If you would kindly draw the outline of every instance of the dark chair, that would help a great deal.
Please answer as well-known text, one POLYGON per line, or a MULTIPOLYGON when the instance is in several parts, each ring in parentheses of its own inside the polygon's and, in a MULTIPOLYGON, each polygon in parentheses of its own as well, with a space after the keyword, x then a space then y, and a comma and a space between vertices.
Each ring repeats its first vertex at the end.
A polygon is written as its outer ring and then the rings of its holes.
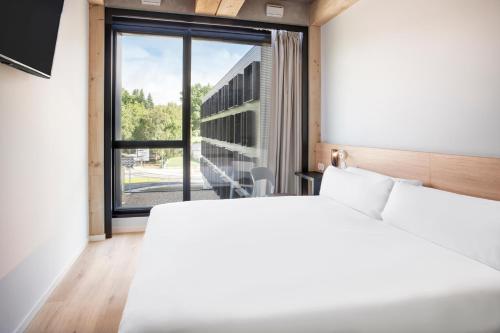
POLYGON ((252 195, 253 197, 266 196, 273 194, 275 189, 275 178, 273 172, 269 168, 265 167, 257 167, 252 169, 251 169, 250 173, 254 184, 252 195), (257 182, 265 180, 265 190, 263 194, 263 191, 259 191, 260 189, 257 182))

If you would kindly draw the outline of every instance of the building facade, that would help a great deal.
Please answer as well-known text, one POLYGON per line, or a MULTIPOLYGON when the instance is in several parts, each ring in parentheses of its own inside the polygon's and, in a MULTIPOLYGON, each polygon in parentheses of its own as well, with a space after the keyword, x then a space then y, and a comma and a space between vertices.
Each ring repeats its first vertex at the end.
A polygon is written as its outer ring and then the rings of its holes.
POLYGON ((267 46, 254 46, 240 60, 236 65, 223 76, 210 92, 202 98, 201 117, 201 150, 200 167, 204 178, 221 199, 251 196, 253 189, 253 185, 249 171, 256 166, 266 166, 268 149, 271 105, 270 100, 272 62, 271 57, 271 48, 267 46))

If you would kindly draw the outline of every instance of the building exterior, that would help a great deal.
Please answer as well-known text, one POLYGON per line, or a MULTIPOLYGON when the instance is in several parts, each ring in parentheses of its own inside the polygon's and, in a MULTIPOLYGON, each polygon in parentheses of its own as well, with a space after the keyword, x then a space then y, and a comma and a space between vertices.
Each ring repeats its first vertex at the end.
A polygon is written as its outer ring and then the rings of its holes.
POLYGON ((249 196, 252 192, 253 186, 249 171, 254 167, 267 165, 267 149, 269 138, 271 73, 272 63, 270 46, 255 46, 246 53, 240 60, 214 87, 209 93, 202 98, 201 117, 201 137, 202 135, 200 166, 204 178, 221 199, 249 196))

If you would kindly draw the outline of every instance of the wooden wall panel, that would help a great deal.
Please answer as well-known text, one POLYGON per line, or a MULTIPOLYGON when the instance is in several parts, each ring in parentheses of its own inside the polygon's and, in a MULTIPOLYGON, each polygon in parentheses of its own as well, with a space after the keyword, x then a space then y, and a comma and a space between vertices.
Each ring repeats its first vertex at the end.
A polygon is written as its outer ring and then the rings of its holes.
POLYGON ((316 171, 318 162, 327 166, 331 164, 331 148, 344 149, 347 153, 347 166, 354 166, 374 171, 395 177, 421 180, 427 186, 451 192, 495 200, 500 200, 500 158, 488 158, 440 154, 364 147, 319 143, 316 147, 316 171))
POLYGON ((316 0, 311 3, 310 12, 310 25, 319 26, 324 24, 351 6, 359 0, 316 0))
POLYGON ((490 158, 447 155, 431 154, 431 168, 430 170, 432 182, 432 186, 440 189, 489 199, 500 200, 500 158, 490 158))
POLYGON ((309 109, 309 115, 308 138, 309 142, 308 157, 309 170, 314 169, 316 160, 315 153, 315 145, 321 141, 321 68, 320 27, 314 26, 310 26, 308 30, 309 32, 309 60, 308 64, 309 68, 309 93, 308 97, 309 109))
POLYGON ((429 169, 430 163, 430 157, 428 153, 372 148, 320 143, 317 146, 317 152, 318 156, 317 161, 322 163, 326 166, 331 164, 331 149, 344 149, 347 153, 347 157, 346 161, 348 166, 353 166, 362 168, 400 178, 408 178, 421 180, 425 184, 430 185, 430 173, 429 169))
POLYGON ((104 6, 91 4, 89 7, 89 100, 88 123, 88 151, 89 185, 89 229, 90 235, 100 235, 104 234, 104 17, 105 13, 104 6))

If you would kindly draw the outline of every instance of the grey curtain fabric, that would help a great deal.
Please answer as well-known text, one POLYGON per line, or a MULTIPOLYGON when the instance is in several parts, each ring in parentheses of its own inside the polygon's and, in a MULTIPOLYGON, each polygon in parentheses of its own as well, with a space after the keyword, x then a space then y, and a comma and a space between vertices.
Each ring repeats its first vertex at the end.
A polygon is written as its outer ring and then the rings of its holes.
POLYGON ((276 193, 300 194, 300 181, 293 173, 301 170, 302 124, 302 34, 297 32, 281 31, 272 31, 272 42, 273 64, 271 104, 271 120, 268 163, 276 178, 276 193))

